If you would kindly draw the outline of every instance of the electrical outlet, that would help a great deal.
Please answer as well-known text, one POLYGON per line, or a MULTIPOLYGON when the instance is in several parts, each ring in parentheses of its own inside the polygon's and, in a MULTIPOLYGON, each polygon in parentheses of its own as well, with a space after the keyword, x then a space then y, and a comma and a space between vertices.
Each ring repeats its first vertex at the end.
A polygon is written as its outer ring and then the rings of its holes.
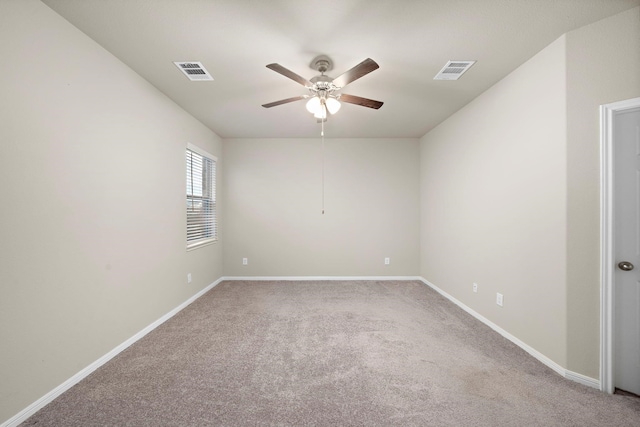
POLYGON ((242 264, 244 265, 248 265, 248 258, 243 258, 242 260, 242 264))
POLYGON ((191 283, 192 281, 192 277, 191 273, 188 273, 187 276, 187 283, 191 283))
POLYGON ((390 258, 388 257, 387 256, 384 260, 384 264, 387 265, 391 264, 390 263, 390 258))
POLYGON ((496 298, 496 304, 502 307, 503 305, 503 295, 501 293, 497 293, 496 298))
POLYGON ((476 293, 478 292, 478 285, 477 283, 473 283, 473 292, 476 293))

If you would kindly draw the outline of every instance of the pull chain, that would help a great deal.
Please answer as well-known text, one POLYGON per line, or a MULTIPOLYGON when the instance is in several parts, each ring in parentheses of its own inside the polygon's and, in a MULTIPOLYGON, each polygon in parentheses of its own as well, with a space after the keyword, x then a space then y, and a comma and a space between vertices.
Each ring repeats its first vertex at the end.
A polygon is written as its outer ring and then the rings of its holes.
POLYGON ((324 215, 325 211, 325 157, 325 153, 324 130, 324 119, 322 119, 321 126, 322 149, 322 215, 324 215))

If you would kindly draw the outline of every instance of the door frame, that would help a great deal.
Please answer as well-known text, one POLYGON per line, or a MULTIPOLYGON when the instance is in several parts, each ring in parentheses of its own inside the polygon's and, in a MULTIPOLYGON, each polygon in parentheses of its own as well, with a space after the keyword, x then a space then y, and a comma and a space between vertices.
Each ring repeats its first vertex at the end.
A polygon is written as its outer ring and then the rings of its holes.
POLYGON ((615 218, 614 199, 614 169, 613 122, 615 114, 631 109, 640 107, 640 97, 607 104, 600 105, 600 229, 600 270, 601 274, 600 323, 600 390, 610 394, 614 392, 614 309, 615 249, 614 222, 615 218))

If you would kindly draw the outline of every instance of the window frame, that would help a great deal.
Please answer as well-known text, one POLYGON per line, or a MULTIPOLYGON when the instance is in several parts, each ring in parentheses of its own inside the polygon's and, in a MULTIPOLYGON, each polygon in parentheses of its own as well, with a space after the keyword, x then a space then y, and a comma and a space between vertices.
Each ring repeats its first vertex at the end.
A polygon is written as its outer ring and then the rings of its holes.
POLYGON ((189 251, 218 242, 217 190, 216 186, 217 182, 216 176, 217 172, 217 157, 197 146, 188 142, 185 151, 185 170, 186 216, 186 237, 186 250, 189 251), (212 235, 195 240, 189 241, 189 228, 192 224, 189 219, 189 210, 190 200, 200 200, 203 202, 208 201, 211 205, 211 222, 210 224, 212 235), (210 191, 206 191, 204 181, 202 190, 203 196, 189 194, 190 186, 193 194, 193 183, 187 173, 189 169, 187 162, 189 151, 198 155, 205 159, 212 160, 212 168, 210 180, 211 186, 210 191), (204 193, 210 193, 210 197, 204 196, 204 193))

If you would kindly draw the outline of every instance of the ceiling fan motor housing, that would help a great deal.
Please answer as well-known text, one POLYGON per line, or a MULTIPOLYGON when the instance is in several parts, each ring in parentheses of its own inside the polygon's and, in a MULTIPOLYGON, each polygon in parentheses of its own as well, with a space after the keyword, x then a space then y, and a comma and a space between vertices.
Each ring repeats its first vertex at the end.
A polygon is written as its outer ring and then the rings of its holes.
POLYGON ((333 79, 325 75, 321 75, 311 78, 309 82, 313 83, 315 88, 327 90, 331 88, 335 89, 335 87, 332 83, 333 79))

